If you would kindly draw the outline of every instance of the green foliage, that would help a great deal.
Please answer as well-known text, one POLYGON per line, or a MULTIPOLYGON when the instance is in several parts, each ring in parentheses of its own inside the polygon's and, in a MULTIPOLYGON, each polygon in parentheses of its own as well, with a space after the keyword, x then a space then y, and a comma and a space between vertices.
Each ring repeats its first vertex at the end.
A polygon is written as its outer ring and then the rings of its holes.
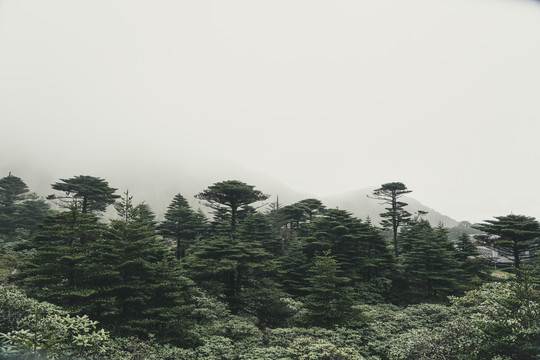
POLYGON ((456 244, 456 248, 457 252, 456 257, 458 261, 461 272, 460 281, 461 287, 465 290, 471 290, 479 286, 483 283, 490 280, 492 269, 491 260, 479 255, 477 248, 464 232, 459 238, 456 244))
POLYGON ((351 285, 356 289, 356 298, 364 301, 372 296, 371 291, 374 285, 378 286, 374 290, 378 293, 379 299, 386 297, 384 292, 389 287, 384 285, 385 279, 389 279, 392 267, 392 257, 383 238, 374 227, 355 218, 348 212, 336 209, 328 209, 323 216, 313 221, 308 228, 310 235, 306 239, 306 251, 308 255, 330 249, 336 258, 342 270, 352 281, 351 285))
POLYGON ((537 340, 540 333, 540 305, 538 293, 538 283, 534 283, 528 271, 524 271, 515 279, 505 283, 488 283, 478 289, 468 292, 464 297, 452 299, 453 305, 463 310, 466 315, 470 318, 473 324, 480 332, 480 341, 477 345, 477 352, 481 358, 490 358, 497 355, 506 356, 512 359, 535 359, 540 352, 540 346, 537 340))
POLYGON ((310 271, 311 275, 309 281, 308 294, 306 298, 307 319, 307 323, 315 326, 330 327, 342 323, 350 310, 352 288, 348 285, 350 279, 341 275, 341 271, 337 261, 328 251, 321 255, 315 257, 313 267, 310 271))
POLYGON ((362 353, 382 359, 393 359, 389 352, 394 343, 399 347, 396 339, 406 334, 421 331, 430 332, 434 331, 442 324, 455 319, 459 312, 458 310, 445 305, 433 304, 425 304, 413 305, 403 308, 393 305, 383 304, 385 305, 361 305, 355 306, 355 310, 362 312, 364 324, 360 324, 358 331, 362 339, 362 353))
POLYGON ((189 205, 187 201, 181 194, 176 194, 164 215, 165 219, 159 226, 160 234, 166 238, 170 239, 176 243, 176 257, 180 259, 184 258, 187 250, 195 241, 196 237, 203 235, 206 229, 206 219, 202 213, 194 212, 189 205))
MULTIPOLYGON (((0 237, 0 275, 20 285, 33 297, 63 306, 33 301, 13 287, 0 286, 0 342, 2 358, 105 359, 229 359, 233 360, 356 359, 534 359, 540 350, 536 341, 539 334, 538 267, 528 270, 520 260, 520 270, 506 283, 480 284, 488 279, 486 265, 467 236, 462 235, 454 246, 443 227, 433 228, 424 220, 409 221, 399 197, 409 192, 402 183, 385 184, 374 194, 387 201, 386 226, 393 231, 408 222, 400 231, 400 256, 394 257, 380 230, 340 209, 326 209, 318 199, 306 199, 280 209, 277 201, 269 214, 261 214, 249 205, 268 196, 237 180, 214 184, 196 197, 209 203, 216 211, 209 227, 203 214, 192 210, 184 197, 176 195, 167 210, 164 221, 157 228, 154 212, 144 204, 136 205, 128 192, 115 206, 119 217, 104 224, 96 216, 118 197, 102 178, 77 177, 54 184, 56 190, 68 192, 69 210, 52 215, 43 200, 29 196, 23 181, 0 179, 0 216, 16 225, 0 237), (393 297, 397 303, 431 301, 402 308, 384 303, 393 297), (447 296, 475 288, 464 296, 446 303, 447 296), (176 257, 165 244, 175 241, 176 257)), ((489 242, 516 235, 528 237, 521 244, 535 243, 535 219, 525 218, 500 219, 488 224, 501 233, 488 235, 489 242)))
POLYGON ((320 340, 314 340, 310 338, 297 338, 291 345, 287 352, 290 359, 299 360, 363 360, 363 357, 350 348, 339 348, 332 343, 320 340))
POLYGON ((453 294, 458 289, 459 265, 456 259, 456 251, 452 243, 448 241, 444 228, 432 228, 426 220, 420 220, 403 229, 400 236, 404 252, 402 260, 403 277, 407 280, 409 301, 436 300, 443 300, 449 295, 453 294))
POLYGON ((500 255, 512 259, 516 268, 520 267, 521 263, 532 259, 533 256, 540 247, 540 223, 534 218, 521 215, 512 215, 494 217, 497 220, 485 220, 484 224, 475 225, 475 228, 488 234, 486 235, 477 235, 475 238, 488 247, 497 251, 500 255))
POLYGON ((137 209, 132 203, 128 193, 116 206, 121 220, 112 220, 106 235, 107 240, 113 245, 112 262, 113 268, 118 274, 118 281, 111 283, 107 293, 113 296, 116 310, 109 315, 102 317, 105 324, 114 324, 115 332, 124 335, 137 335, 144 339, 151 333, 157 336, 159 341, 178 345, 191 342, 190 336, 191 322, 188 317, 192 307, 193 283, 180 275, 180 266, 157 237, 151 224, 139 218, 137 209))
POLYGON ((280 266, 280 271, 278 275, 279 281, 286 293, 296 297, 299 297, 307 295, 308 277, 308 270, 311 266, 304 251, 304 242, 300 239, 293 237, 289 242, 288 247, 284 250, 284 254, 279 258, 280 266))
POLYGON ((294 228, 299 229, 302 224, 309 223, 315 218, 320 216, 325 213, 325 207, 320 200, 316 199, 305 199, 290 205, 284 207, 279 209, 279 213, 283 220, 283 224, 288 224, 291 230, 294 228))
POLYGON ((72 316, 56 306, 45 302, 39 302, 29 298, 20 291, 11 286, 0 285, 0 358, 21 360, 26 359, 58 359, 133 360, 138 359, 159 360, 188 359, 188 351, 168 346, 156 345, 153 336, 146 343, 134 338, 112 338, 107 331, 98 328, 98 322, 90 320, 87 316, 72 316))
POLYGON ((238 210, 252 203, 265 200, 270 196, 264 194, 260 191, 253 188, 255 187, 236 180, 228 180, 230 181, 219 182, 212 185, 202 192, 196 195, 196 198, 206 201, 209 206, 215 209, 225 208, 230 211, 231 218, 230 227, 232 235, 236 232, 236 227, 238 210))
POLYGON ((521 277, 506 283, 492 283, 486 284, 460 298, 452 297, 452 306, 434 305, 418 305, 409 307, 403 310, 379 312, 376 307, 363 309, 371 329, 368 333, 369 353, 378 354, 381 358, 396 359, 460 359, 464 360, 483 359, 536 359, 540 349, 538 343, 540 312, 537 293, 527 274, 522 274, 521 277))
POLYGON ((192 342, 190 333, 192 325, 188 315, 192 306, 193 282, 180 275, 180 266, 161 242, 150 223, 140 217, 137 207, 132 204, 132 198, 127 194, 116 207, 121 220, 112 220, 109 227, 97 222, 94 215, 82 213, 76 206, 50 219, 44 230, 31 242, 36 254, 25 264, 17 277, 33 297, 63 306, 73 314, 89 314, 119 335, 136 335, 146 339, 151 333, 159 336, 158 341, 174 344, 184 344, 192 342))
POLYGON ((12 224, 15 229, 23 229, 28 231, 30 235, 36 234, 39 230, 39 226, 44 223, 48 216, 54 215, 54 213, 47 202, 33 193, 28 196, 28 198, 17 206, 16 211, 12 220, 12 224))
POLYGON ((388 352, 390 359, 403 360, 409 359, 428 360, 454 360, 477 359, 475 348, 479 334, 478 329, 463 317, 461 317, 443 324, 439 327, 431 328, 420 328, 412 329, 398 336, 391 344, 388 352))
POLYGON ((384 184, 373 192, 373 199, 382 200, 382 205, 387 205, 386 212, 379 214, 384 219, 380 222, 384 229, 391 229, 393 233, 394 252, 396 257, 399 257, 399 252, 397 236, 399 227, 409 222, 411 214, 403 208, 409 204, 397 200, 408 193, 413 192, 400 182, 393 182, 384 184))
POLYGON ((86 316, 80 316, 72 317, 64 311, 50 304, 38 302, 28 298, 21 292, 13 288, 0 285, 0 329, 2 337, 2 352, 8 356, 20 358, 31 358, 54 355, 65 357, 93 359, 105 357, 106 352, 106 343, 109 339, 109 334, 102 329, 97 330, 97 322, 91 320, 86 316))
POLYGON ((27 186, 21 178, 13 176, 10 172, 8 176, 0 179, 0 214, 3 216, 11 216, 15 211, 15 205, 23 201, 27 198, 29 190, 27 186))
MULTIPOLYGON (((282 293, 274 279, 277 273, 278 265, 271 254, 266 252, 260 240, 257 240, 257 235, 253 238, 241 231, 237 237, 222 237, 207 239, 201 239, 194 247, 192 254, 186 258, 185 264, 186 274, 214 295, 225 294, 225 300, 234 314, 242 313, 256 318, 264 325, 275 325, 283 321, 285 306, 280 300, 282 293)), ((247 216, 248 226, 258 227, 252 222, 258 218, 247 216)))
POLYGON ((30 193, 26 184, 19 178, 10 174, 6 177, 0 179, 0 235, 4 235, 7 241, 12 241, 16 231, 22 229, 26 230, 31 234, 37 232, 39 226, 52 212, 48 204, 34 193, 30 193))
POLYGON ((85 175, 81 175, 66 179, 60 179, 60 181, 51 185, 53 189, 64 193, 64 195, 51 195, 46 198, 53 200, 58 200, 60 205, 66 207, 70 207, 72 202, 76 200, 80 201, 82 213, 99 213, 105 211, 107 206, 112 204, 121 196, 114 194, 116 189, 109 187, 108 183, 103 179, 96 177, 85 175))
POLYGON ((276 257, 283 253, 283 245, 281 239, 274 231, 271 224, 268 220, 265 215, 257 212, 251 212, 245 216, 240 225, 239 230, 239 237, 245 241, 251 241, 256 242, 269 254, 276 257))
POLYGON ((34 255, 26 260, 19 273, 15 275, 15 279, 21 280, 31 295, 39 299, 64 306, 70 311, 76 314, 98 316, 100 299, 100 283, 108 283, 113 276, 108 266, 100 266, 98 259, 101 254, 107 253, 111 250, 101 238, 105 226, 98 223, 93 215, 81 213, 75 205, 69 211, 57 214, 47 220, 41 232, 24 247, 33 249, 34 255))

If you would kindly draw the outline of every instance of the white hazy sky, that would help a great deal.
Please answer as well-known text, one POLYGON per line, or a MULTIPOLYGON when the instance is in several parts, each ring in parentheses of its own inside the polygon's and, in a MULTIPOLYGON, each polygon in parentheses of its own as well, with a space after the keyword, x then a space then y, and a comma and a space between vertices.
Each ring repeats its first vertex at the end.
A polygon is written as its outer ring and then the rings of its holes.
POLYGON ((92 174, 92 163, 106 161, 111 151, 129 158, 145 153, 147 162, 157 155, 170 160, 171 164, 216 157, 268 175, 300 191, 322 196, 394 181, 404 182, 421 202, 455 218, 477 221, 511 213, 540 216, 540 2, 531 0, 387 0, 323 1, 319 0, 225 1, 0 0, 0 163, 23 156, 36 157, 50 164, 61 158, 88 162, 88 174, 92 174))

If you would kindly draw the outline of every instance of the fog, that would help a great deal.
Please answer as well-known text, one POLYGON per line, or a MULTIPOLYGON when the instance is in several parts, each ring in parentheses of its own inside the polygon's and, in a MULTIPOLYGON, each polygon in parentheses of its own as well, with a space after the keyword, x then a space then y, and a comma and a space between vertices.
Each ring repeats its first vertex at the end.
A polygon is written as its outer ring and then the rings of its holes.
POLYGON ((495 0, 265 1, 146 1, 0 0, 0 177, 11 171, 41 192, 53 180, 83 174, 105 177, 122 190, 140 183, 149 184, 139 200, 154 198, 159 192, 193 194, 215 181, 237 178, 251 182, 265 192, 278 191, 282 183, 293 191, 320 197, 397 181, 405 183, 416 199, 458 220, 478 221, 512 213, 540 217, 540 142, 540 107, 537 99, 540 92, 540 2, 530 0, 495 0))

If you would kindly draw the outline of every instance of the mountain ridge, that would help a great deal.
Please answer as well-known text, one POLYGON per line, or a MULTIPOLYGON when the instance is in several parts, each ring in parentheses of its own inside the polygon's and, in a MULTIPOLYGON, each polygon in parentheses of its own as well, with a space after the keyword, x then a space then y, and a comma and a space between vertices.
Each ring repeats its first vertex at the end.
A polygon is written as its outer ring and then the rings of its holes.
MULTIPOLYGON (((338 208, 349 211, 355 216, 362 219, 369 217, 374 224, 378 226, 380 219, 379 214, 386 211, 379 201, 368 197, 377 187, 369 187, 322 197, 294 189, 283 182, 265 174, 248 170, 232 162, 221 159, 192 163, 178 162, 175 167, 166 162, 144 160, 128 163, 112 157, 106 162, 95 161, 90 163, 64 161, 43 166, 44 162, 36 162, 31 159, 24 161, 15 161, 0 167, 0 177, 6 176, 11 171, 13 175, 18 176, 29 186, 30 190, 44 197, 54 192, 50 185, 60 179, 80 175, 96 176, 104 179, 121 194, 127 190, 133 195, 135 204, 143 202, 149 205, 160 220, 174 196, 179 193, 183 195, 194 209, 200 208, 205 211, 205 207, 195 199, 194 195, 216 182, 231 179, 235 179, 245 182, 270 195, 268 202, 272 202, 278 197, 281 204, 286 205, 308 198, 318 198, 328 208, 338 208), (90 167, 93 171, 84 171, 90 167), (121 166, 110 166, 115 163, 121 166)), ((405 208, 412 214, 419 210, 429 212, 424 217, 435 227, 441 223, 446 227, 458 226, 459 222, 423 204, 411 197, 403 196, 402 200, 409 205, 405 208)), ((109 209, 108 215, 114 216, 113 211, 109 209)))

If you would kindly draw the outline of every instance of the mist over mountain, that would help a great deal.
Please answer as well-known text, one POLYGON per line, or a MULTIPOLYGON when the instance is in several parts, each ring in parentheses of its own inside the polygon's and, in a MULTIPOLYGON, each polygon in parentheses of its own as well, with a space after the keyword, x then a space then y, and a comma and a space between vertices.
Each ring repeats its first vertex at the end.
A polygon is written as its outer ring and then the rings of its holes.
MULTIPOLYGON (((118 189, 116 194, 121 194, 128 190, 135 203, 146 202, 160 219, 163 215, 174 196, 179 193, 183 195, 194 209, 209 210, 193 196, 216 182, 233 179, 242 181, 271 196, 266 202, 274 202, 278 195, 280 203, 289 204, 314 195, 297 191, 267 175, 248 170, 234 163, 220 158, 202 157, 196 161, 189 161, 178 155, 177 161, 173 163, 157 156, 153 158, 149 156, 134 156, 130 161, 112 153, 107 157, 101 157, 96 160, 89 157, 76 161, 67 155, 49 162, 38 154, 32 157, 14 157, 10 163, 0 163, 0 177, 7 176, 9 172, 23 180, 32 192, 44 197, 55 192, 50 186, 53 182, 79 175, 89 175, 105 179, 111 187, 118 189)), ((106 214, 115 215, 111 206, 106 214)))
MULTIPOLYGON (((233 179, 242 181, 271 196, 265 203, 275 202, 279 198, 280 205, 287 205, 306 198, 318 198, 329 208, 339 208, 349 211, 359 218, 365 219, 369 216, 374 224, 378 226, 380 219, 379 214, 385 211, 379 200, 369 198, 376 186, 330 196, 322 197, 305 192, 298 191, 268 175, 252 171, 225 159, 206 157, 191 162, 179 157, 177 162, 171 163, 159 157, 144 156, 140 154, 127 162, 122 156, 112 153, 106 158, 75 160, 67 155, 49 163, 46 158, 36 154, 32 157, 19 157, 9 163, 0 164, 0 178, 10 173, 23 179, 32 191, 44 197, 54 192, 50 185, 62 178, 68 178, 79 175, 88 175, 100 177, 108 181, 110 186, 118 189, 117 193, 121 194, 128 189, 135 203, 144 202, 150 206, 158 218, 162 217, 173 197, 179 193, 186 197, 194 209, 210 210, 196 200, 193 196, 216 182, 233 179)), ((429 212, 423 217, 436 227, 440 223, 449 228, 459 225, 458 221, 446 216, 410 197, 402 197, 403 201, 409 204, 406 208, 412 214, 419 210, 429 212)), ((107 214, 114 217, 114 210, 110 207, 107 214)))
MULTIPOLYGON (((370 218, 374 225, 378 225, 381 219, 379 214, 385 212, 385 205, 383 205, 381 200, 370 198, 377 187, 370 187, 355 191, 347 192, 341 194, 324 197, 322 200, 325 205, 329 207, 335 207, 349 211, 359 218, 363 219, 370 218)), ((440 213, 409 196, 404 196, 399 200, 409 204, 404 208, 414 216, 418 210, 428 212, 428 214, 421 216, 430 222, 433 226, 437 226, 442 223, 447 228, 458 226, 459 222, 447 216, 440 213)))

